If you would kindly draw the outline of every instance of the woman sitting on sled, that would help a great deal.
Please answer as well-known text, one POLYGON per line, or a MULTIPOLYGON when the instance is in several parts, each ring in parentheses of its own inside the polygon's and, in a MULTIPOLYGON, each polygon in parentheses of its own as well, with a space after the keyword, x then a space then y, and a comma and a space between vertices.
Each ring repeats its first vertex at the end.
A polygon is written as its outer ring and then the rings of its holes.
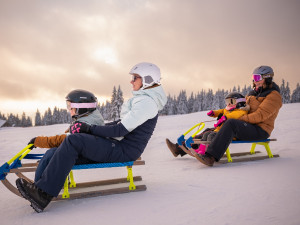
POLYGON ((33 183, 29 182, 22 178, 16 180, 17 187, 22 196, 30 202, 35 211, 42 212, 52 199, 58 195, 65 182, 66 178, 77 160, 80 157, 102 163, 135 161, 141 156, 153 132, 157 122, 158 116, 158 111, 162 109, 167 102, 167 98, 160 84, 161 75, 160 70, 157 66, 151 63, 139 63, 132 68, 130 72, 132 76, 131 82, 133 89, 133 97, 123 104, 121 112, 121 120, 104 126, 91 125, 81 122, 76 122, 70 129, 75 130, 74 134, 67 136, 59 147, 55 151, 50 161, 44 170, 39 180, 33 183))
POLYGON ((213 166, 214 162, 219 161, 224 154, 229 145, 233 139, 248 141, 256 141, 265 139, 269 137, 274 128, 275 120, 282 105, 282 98, 280 94, 280 90, 277 84, 273 80, 274 73, 272 68, 268 66, 258 66, 253 72, 252 76, 253 90, 249 92, 246 98, 246 104, 250 105, 250 110, 248 114, 243 116, 238 119, 227 119, 222 127, 208 147, 204 155, 198 154, 197 159, 202 163, 208 166, 213 166))

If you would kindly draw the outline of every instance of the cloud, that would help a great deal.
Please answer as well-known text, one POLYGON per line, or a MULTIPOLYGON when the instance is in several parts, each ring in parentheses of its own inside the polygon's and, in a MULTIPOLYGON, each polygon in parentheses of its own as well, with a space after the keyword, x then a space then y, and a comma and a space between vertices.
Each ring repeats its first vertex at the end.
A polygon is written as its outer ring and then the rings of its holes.
POLYGON ((241 1, 235 0, 223 1, 219 0, 207 1, 157 1, 135 0, 117 1, 77 1, 27 1, 23 3, 16 1, 6 1, 1 3, 0 12, 0 98, 7 101, 38 100, 42 98, 44 92, 49 96, 55 96, 62 99, 71 89, 80 88, 89 90, 100 96, 110 96, 113 86, 121 85, 125 97, 130 96, 129 71, 134 64, 144 61, 156 63, 161 69, 163 78, 162 82, 167 93, 177 95, 181 89, 195 92, 209 89, 228 89, 238 85, 251 84, 251 73, 254 68, 263 64, 272 66, 275 72, 275 79, 279 84, 283 78, 292 84, 293 89, 299 81, 300 39, 300 5, 299 1, 267 0, 241 1))

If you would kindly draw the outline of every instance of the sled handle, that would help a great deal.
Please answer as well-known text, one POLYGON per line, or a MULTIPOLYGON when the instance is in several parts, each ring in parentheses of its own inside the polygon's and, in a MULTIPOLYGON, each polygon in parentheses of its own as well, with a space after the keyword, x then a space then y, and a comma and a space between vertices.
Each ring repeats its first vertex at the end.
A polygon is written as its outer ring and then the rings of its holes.
POLYGON ((200 126, 200 128, 192 135, 185 141, 186 146, 189 148, 191 148, 191 144, 195 143, 194 142, 193 138, 204 128, 205 124, 202 122, 198 124, 196 124, 200 126))
POLYGON ((201 122, 197 124, 192 127, 177 139, 177 143, 181 146, 183 141, 184 142, 185 142, 185 138, 184 137, 193 130, 197 127, 200 126, 200 128, 198 128, 198 130, 188 139, 192 139, 193 138, 204 128, 205 124, 204 122, 201 122))
POLYGON ((21 159, 20 160, 24 158, 32 149, 33 145, 34 146, 33 144, 30 144, 28 145, 18 153, 11 159, 8 161, 7 160, 7 164, 9 164, 9 165, 13 162, 18 158, 21 156, 21 159))

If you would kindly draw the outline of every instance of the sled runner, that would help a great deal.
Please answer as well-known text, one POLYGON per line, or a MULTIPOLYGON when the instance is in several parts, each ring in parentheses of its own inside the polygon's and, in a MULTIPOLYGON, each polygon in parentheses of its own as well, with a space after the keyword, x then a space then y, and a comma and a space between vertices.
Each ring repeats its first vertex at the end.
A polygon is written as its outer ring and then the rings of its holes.
MULTIPOLYGON (((135 185, 134 181, 135 182, 142 181, 142 176, 133 176, 132 170, 132 166, 137 165, 145 165, 145 161, 139 159, 135 161, 126 162, 104 163, 74 165, 70 173, 65 182, 63 189, 61 193, 58 197, 52 200, 62 200, 82 198, 116 194, 140 191, 146 190, 146 185, 135 185), (111 168, 114 167, 127 167, 127 177, 123 178, 119 178, 106 180, 94 181, 88 182, 76 183, 74 179, 73 170, 89 169, 106 168, 111 168)), ((33 145, 30 144, 18 153, 10 160, 3 164, 0 168, 0 179, 3 184, 7 188, 13 193, 21 197, 21 196, 18 190, 7 178, 8 175, 13 173, 18 177, 23 178, 31 182, 34 182, 23 173, 30 172, 35 172, 39 162, 29 163, 22 163, 21 160, 26 159, 30 159, 37 160, 41 158, 44 154, 28 154, 32 149, 33 145)))
MULTIPOLYGON (((224 156, 220 159, 218 163, 224 163, 241 162, 250 161, 261 160, 269 158, 279 157, 279 155, 277 154, 272 154, 269 144, 272 141, 277 141, 277 139, 263 139, 265 140, 253 141, 246 141, 234 140, 230 143, 232 144, 251 143, 251 147, 250 152, 246 152, 230 153, 229 146, 227 149, 224 156), (261 156, 260 151, 255 151, 256 145, 260 145, 264 146, 267 153, 267 155, 262 155, 261 156)), ((188 154, 192 156, 197 158, 198 154, 192 147, 192 144, 202 144, 207 145, 211 143, 208 141, 202 141, 199 139, 195 139, 195 136, 204 128, 205 124, 202 122, 197 124, 191 128, 186 132, 178 138, 177 142, 181 149, 188 154), (189 133, 196 128, 197 127, 198 127, 197 131, 193 134, 187 139, 185 139, 185 136, 189 133)))

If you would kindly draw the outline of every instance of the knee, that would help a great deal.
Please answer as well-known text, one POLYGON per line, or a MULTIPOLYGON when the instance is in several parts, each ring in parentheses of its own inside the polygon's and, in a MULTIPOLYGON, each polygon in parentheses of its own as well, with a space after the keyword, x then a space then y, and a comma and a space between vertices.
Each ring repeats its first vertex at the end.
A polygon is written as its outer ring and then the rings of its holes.
POLYGON ((63 142, 60 147, 60 149, 63 148, 67 150, 72 150, 79 151, 83 146, 83 140, 81 135, 79 134, 71 134, 73 135, 68 135, 63 142))

